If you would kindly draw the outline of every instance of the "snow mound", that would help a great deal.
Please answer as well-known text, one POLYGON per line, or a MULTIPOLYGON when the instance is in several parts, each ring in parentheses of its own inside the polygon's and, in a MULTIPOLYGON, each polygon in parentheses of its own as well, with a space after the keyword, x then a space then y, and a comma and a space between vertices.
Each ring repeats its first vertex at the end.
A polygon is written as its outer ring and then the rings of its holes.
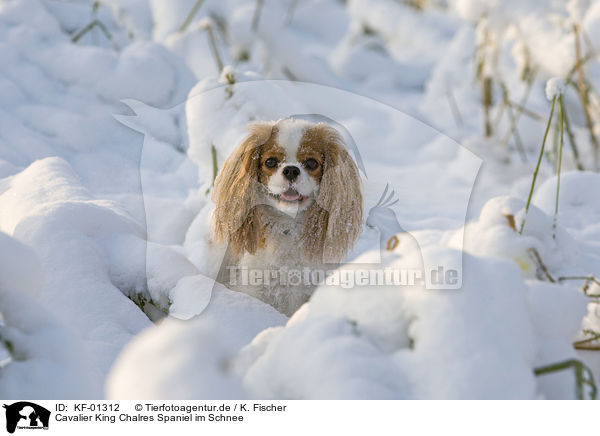
MULTIPOLYGON (((342 290, 318 289, 298 320, 293 317, 286 327, 263 338, 259 336, 241 354, 253 354, 253 359, 243 367, 244 384, 254 396, 264 398, 453 398, 535 398, 535 381, 532 370, 535 352, 533 331, 527 308, 526 290, 517 268, 503 261, 491 261, 465 256, 466 280, 461 290, 435 291, 422 289, 380 288, 342 290), (488 280, 491 275, 503 276, 511 285, 488 280), (294 365, 300 356, 304 356, 302 365, 294 365), (385 320, 376 320, 381 313, 385 320)), ((398 260, 387 266, 398 267, 414 259, 398 260)), ((442 251, 429 255, 441 257, 448 255, 442 251)))
POLYGON ((0 232, 0 253, 5 253, 0 259, 0 342, 8 352, 8 358, 0 360, 0 395, 4 398, 19 398, 62 399, 85 398, 91 394, 85 375, 85 367, 81 357, 82 353, 81 344, 71 333, 57 322, 36 299, 43 286, 43 278, 40 261, 32 250, 8 235, 0 232))
POLYGON ((157 325, 145 330, 127 346, 117 360, 108 377, 106 387, 106 398, 153 399, 229 399, 246 397, 241 384, 232 373, 232 360, 236 353, 258 333, 267 327, 284 324, 286 318, 271 307, 246 295, 228 290, 217 284, 206 310, 196 317, 188 321, 171 318, 167 318, 157 325))
MULTIPOLYGON (((138 309, 111 281, 111 266, 105 257, 106 247, 123 236, 141 238, 141 228, 122 211, 109 202, 94 200, 80 182, 79 178, 68 163, 59 158, 48 158, 36 162, 12 178, 7 189, 0 196, 0 229, 11 234, 17 239, 36 249, 46 281, 39 301, 47 310, 68 327, 79 332, 82 338, 88 340, 84 355, 96 373, 92 390, 94 396, 99 396, 101 373, 105 372, 119 350, 135 333, 147 325, 149 321, 138 309), (55 274, 54 271, 68 271, 68 274, 55 274), (110 342, 104 341, 105 337, 112 337, 110 342)), ((131 268, 127 273, 126 280, 134 288, 135 284, 145 273, 144 269, 131 268)), ((127 258, 130 253, 123 253, 121 258, 127 258)))

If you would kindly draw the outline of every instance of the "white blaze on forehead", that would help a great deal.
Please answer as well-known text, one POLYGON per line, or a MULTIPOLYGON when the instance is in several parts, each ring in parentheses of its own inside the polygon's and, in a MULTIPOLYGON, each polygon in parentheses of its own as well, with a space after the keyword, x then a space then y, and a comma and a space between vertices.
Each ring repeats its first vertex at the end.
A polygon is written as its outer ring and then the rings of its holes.
POLYGON ((278 122, 277 124, 279 131, 277 140, 280 146, 285 150, 287 162, 295 162, 298 149, 299 149, 302 138, 307 129, 311 126, 311 123, 307 121, 299 119, 285 119, 278 122))

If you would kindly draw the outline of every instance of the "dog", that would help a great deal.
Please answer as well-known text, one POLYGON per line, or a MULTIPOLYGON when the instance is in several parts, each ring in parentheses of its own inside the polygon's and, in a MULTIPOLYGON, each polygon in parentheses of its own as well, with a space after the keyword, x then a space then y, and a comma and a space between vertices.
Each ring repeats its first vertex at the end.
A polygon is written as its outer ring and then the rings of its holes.
POLYGON ((250 125, 248 135, 227 159, 215 180, 212 197, 215 207, 212 218, 212 239, 219 244, 228 244, 227 254, 217 280, 232 289, 247 293, 273 306, 281 312, 291 316, 308 299, 316 285, 306 278, 307 271, 332 263, 342 261, 361 233, 363 212, 360 176, 356 164, 346 149, 343 139, 337 130, 325 123, 313 123, 300 119, 288 118, 272 122, 257 122, 250 125), (300 283, 290 275, 303 274, 300 283), (250 283, 258 274, 262 278, 259 283, 250 283))

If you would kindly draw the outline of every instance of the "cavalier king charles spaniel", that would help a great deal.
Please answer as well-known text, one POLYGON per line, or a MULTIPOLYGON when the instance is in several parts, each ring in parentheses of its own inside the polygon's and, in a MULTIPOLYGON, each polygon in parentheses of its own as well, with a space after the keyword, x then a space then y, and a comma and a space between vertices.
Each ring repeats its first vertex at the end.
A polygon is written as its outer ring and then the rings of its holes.
POLYGON ((258 122, 250 125, 248 135, 228 158, 216 179, 212 198, 215 204, 212 233, 214 242, 229 245, 218 280, 231 289, 242 291, 270 304, 283 313, 290 315, 308 300, 315 286, 312 280, 306 281, 311 271, 327 264, 343 260, 360 234, 362 227, 362 200, 359 172, 338 131, 325 123, 313 123, 299 119, 289 118, 274 122, 258 122), (299 280, 290 275, 302 274, 299 280))

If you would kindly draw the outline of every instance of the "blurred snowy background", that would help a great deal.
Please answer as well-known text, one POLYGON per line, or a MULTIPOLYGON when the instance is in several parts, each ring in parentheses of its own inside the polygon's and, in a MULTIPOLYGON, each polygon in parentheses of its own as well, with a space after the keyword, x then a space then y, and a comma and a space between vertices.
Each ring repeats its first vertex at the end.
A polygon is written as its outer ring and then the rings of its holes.
MULTIPOLYGON (((535 369, 575 359, 585 363, 600 381, 600 179, 600 2, 579 0, 280 0, 0 0, 0 397, 5 398, 530 398, 575 398, 577 382, 574 369, 535 375, 535 369), (375 205, 388 182, 400 200, 393 208, 401 224, 418 240, 425 257, 441 264, 462 252, 463 288, 457 291, 405 290, 398 288, 321 289, 290 319, 260 301, 213 284, 206 276, 214 260, 205 243, 213 174, 240 139, 246 122, 309 113, 323 114, 342 124, 355 140, 365 164, 365 211, 375 205), (523 234, 519 234, 538 157, 542 158, 523 234), (562 94, 544 92, 550 78, 563 79, 562 94), (166 314, 186 316, 191 312, 203 312, 187 322, 166 314)), ((351 257, 360 259, 379 252, 379 229, 366 229, 351 257)), ((401 247, 382 260, 388 267, 411 267, 420 254, 401 247)))

